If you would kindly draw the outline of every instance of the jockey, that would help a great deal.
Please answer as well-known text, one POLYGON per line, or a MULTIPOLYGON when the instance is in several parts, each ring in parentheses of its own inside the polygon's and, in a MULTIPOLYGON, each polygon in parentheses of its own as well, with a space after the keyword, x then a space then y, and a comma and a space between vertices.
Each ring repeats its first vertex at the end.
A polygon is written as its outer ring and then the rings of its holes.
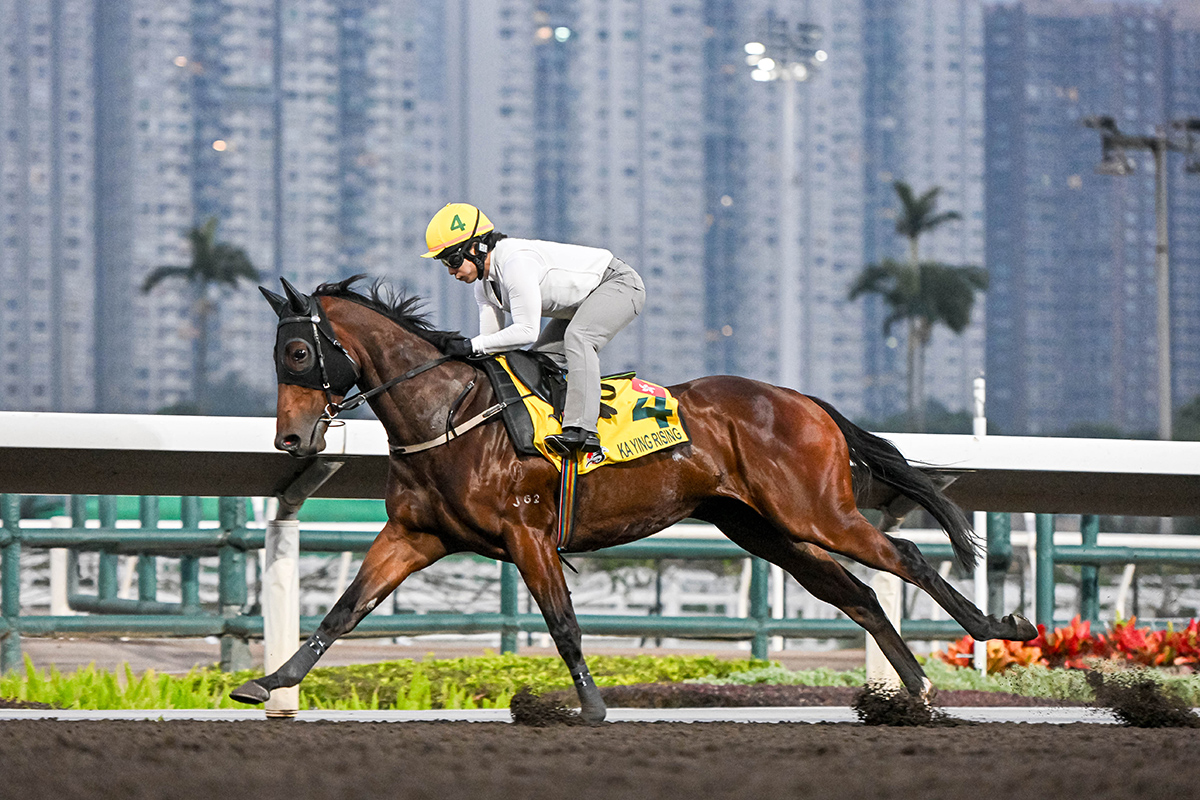
POLYGON ((641 276, 606 249, 508 237, 498 231, 479 209, 467 203, 450 203, 434 215, 426 230, 427 251, 421 257, 441 259, 454 279, 473 285, 480 316, 480 335, 451 340, 445 352, 459 356, 496 353, 532 345, 531 349, 548 355, 567 370, 568 379, 562 433, 546 437, 547 447, 562 455, 601 451, 596 427, 600 408, 600 372, 598 351, 640 313, 646 296, 641 276), (540 317, 551 318, 539 335, 540 317), (505 327, 505 311, 513 321, 505 327))

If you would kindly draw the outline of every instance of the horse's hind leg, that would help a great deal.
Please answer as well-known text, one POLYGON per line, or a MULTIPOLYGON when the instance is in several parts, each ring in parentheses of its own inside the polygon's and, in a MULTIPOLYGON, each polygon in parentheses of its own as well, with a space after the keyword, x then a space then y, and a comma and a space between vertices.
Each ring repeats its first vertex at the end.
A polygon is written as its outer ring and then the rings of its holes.
POLYGON ((853 509, 839 521, 813 526, 814 535, 810 540, 821 547, 852 559, 872 568, 892 573, 924 590, 973 638, 980 641, 995 639, 1026 641, 1037 637, 1037 630, 1026 618, 1011 614, 999 619, 984 613, 946 581, 921 554, 917 545, 907 540, 884 535, 853 509))
POLYGON ((405 578, 447 554, 440 540, 427 534, 415 534, 403 531, 389 523, 372 544, 355 579, 324 618, 318 628, 287 662, 274 673, 245 683, 230 693, 232 699, 251 704, 266 702, 273 690, 298 684, 335 640, 348 633, 383 599, 396 589, 405 578))
POLYGON ((536 530, 531 534, 520 533, 506 537, 509 553, 541 611, 560 655, 570 671, 581 704, 580 717, 590 723, 600 723, 606 718, 606 707, 582 654, 581 634, 557 554, 544 533, 536 530))
POLYGON ((873 590, 849 572, 826 552, 810 544, 794 542, 747 508, 741 516, 757 517, 753 523, 726 518, 714 522, 730 539, 749 552, 782 567, 815 597, 838 608, 872 636, 910 694, 931 700, 935 691, 918 662, 884 612, 873 590))

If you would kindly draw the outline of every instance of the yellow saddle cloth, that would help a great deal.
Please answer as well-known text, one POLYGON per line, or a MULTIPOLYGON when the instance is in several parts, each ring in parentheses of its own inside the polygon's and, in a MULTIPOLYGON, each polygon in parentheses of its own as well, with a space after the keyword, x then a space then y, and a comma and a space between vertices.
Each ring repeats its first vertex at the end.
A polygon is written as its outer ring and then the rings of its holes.
MULTIPOLYGON (((615 411, 598 419, 598 433, 603 450, 600 454, 578 454, 578 474, 584 474, 607 464, 625 462, 684 443, 689 440, 679 415, 677 399, 665 388, 632 376, 602 379, 601 388, 602 403, 615 411)), ((544 441, 546 436, 561 432, 561 422, 555 418, 553 408, 531 392, 510 369, 503 357, 497 359, 512 378, 534 423, 534 446, 561 471, 563 457, 547 449, 544 441)))

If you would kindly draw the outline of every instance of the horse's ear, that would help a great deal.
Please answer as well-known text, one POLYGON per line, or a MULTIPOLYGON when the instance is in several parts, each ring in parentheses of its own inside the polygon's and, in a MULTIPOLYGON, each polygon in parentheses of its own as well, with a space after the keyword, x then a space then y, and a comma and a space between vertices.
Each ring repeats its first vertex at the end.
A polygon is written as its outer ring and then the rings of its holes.
POLYGON ((264 287, 260 286, 260 291, 269 303, 276 314, 282 319, 287 306, 287 301, 284 297, 269 290, 264 287))
POLYGON ((280 279, 292 310, 297 314, 302 315, 308 313, 308 306, 307 297, 300 292, 281 275, 280 279))

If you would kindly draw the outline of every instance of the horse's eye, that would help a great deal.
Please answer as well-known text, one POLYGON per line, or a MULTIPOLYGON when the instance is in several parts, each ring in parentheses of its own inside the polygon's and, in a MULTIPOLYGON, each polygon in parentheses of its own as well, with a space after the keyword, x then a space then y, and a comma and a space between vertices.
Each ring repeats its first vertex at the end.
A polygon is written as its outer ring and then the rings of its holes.
POLYGON ((313 366, 313 355, 308 343, 303 340, 297 339, 288 342, 285 346, 284 351, 287 369, 296 372, 305 372, 313 366))

